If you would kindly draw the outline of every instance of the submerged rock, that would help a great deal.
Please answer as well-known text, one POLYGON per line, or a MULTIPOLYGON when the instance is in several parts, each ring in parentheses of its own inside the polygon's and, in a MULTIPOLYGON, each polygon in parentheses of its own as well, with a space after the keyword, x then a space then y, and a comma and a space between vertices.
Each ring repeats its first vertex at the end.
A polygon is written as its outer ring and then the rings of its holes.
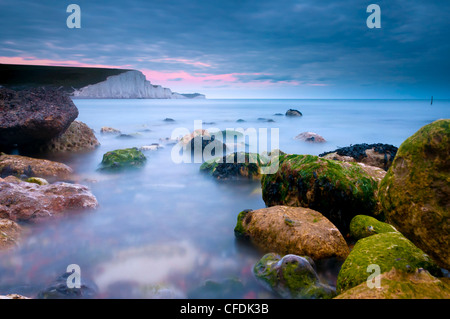
POLYGON ((188 292, 188 299, 234 299, 241 298, 243 293, 244 287, 243 283, 239 279, 235 278, 232 278, 221 281, 206 280, 203 285, 192 290, 188 292))
POLYGON ((163 146, 157 143, 154 143, 150 145, 145 145, 140 147, 139 150, 142 151, 156 151, 156 150, 164 148, 163 146))
POLYGON ((302 113, 300 111, 293 109, 288 109, 290 110, 286 111, 285 116, 296 117, 302 116, 302 113))
POLYGON ((428 270, 431 274, 439 276, 441 273, 440 269, 431 259, 431 258, 418 248, 401 234, 397 232, 391 232, 373 235, 359 240, 342 266, 339 273, 337 281, 337 291, 342 292, 367 281, 369 274, 367 271, 369 265, 376 265, 380 267, 380 273, 388 272, 393 268, 406 272, 413 272, 417 269, 422 268, 428 270))
POLYGON ((326 141, 323 137, 316 133, 310 132, 302 132, 294 138, 305 142, 316 143, 325 143, 326 141))
POLYGON ((45 88, 36 88, 19 91, 16 91, 4 88, 0 88, 0 146, 7 147, 17 145, 21 148, 23 147, 34 146, 36 142, 40 143, 48 141, 64 133, 69 126, 78 116, 78 109, 69 97, 62 92, 55 89, 45 88))
POLYGON ((388 221, 393 224, 396 228, 416 245, 427 253, 443 268, 450 269, 450 175, 450 119, 436 121, 423 127, 402 143, 393 162, 384 179, 381 181, 379 191, 380 205, 388 221))
POLYGON ((418 269, 413 273, 408 273, 392 268, 391 271, 381 274, 379 278, 380 284, 380 288, 370 288, 365 282, 338 295, 335 299, 450 299, 450 280, 447 278, 437 278, 433 276, 427 271, 423 269, 418 269))
POLYGON ((377 167, 387 170, 391 165, 395 157, 398 148, 392 145, 379 143, 375 144, 364 144, 357 144, 346 147, 340 148, 334 151, 319 154, 319 156, 328 159, 350 162, 358 162, 377 167))
POLYGON ((11 220, 4 218, 0 218, 0 250, 3 250, 15 247, 17 246, 20 240, 22 232, 22 228, 15 222, 11 220))
POLYGON ((252 242, 265 251, 269 251, 276 252, 280 254, 287 254, 306 255, 316 260, 334 257, 343 260, 349 255, 349 249, 343 237, 337 228, 326 218, 318 212, 311 209, 300 207, 274 206, 253 211, 249 210, 241 212, 238 216, 235 231, 236 236, 249 238, 252 242))
POLYGON ((120 149, 108 152, 103 155, 102 161, 100 165, 100 170, 118 170, 131 167, 138 168, 143 166, 146 162, 146 158, 144 154, 136 148, 129 148, 127 149, 120 149))
POLYGON ((350 234, 353 238, 357 240, 377 234, 383 233, 394 232, 398 232, 393 226, 383 222, 379 221, 372 217, 364 215, 357 215, 351 220, 350 225, 350 234))
POLYGON ((261 179, 261 167, 267 164, 268 160, 255 153, 236 152, 220 158, 215 158, 207 161, 201 165, 200 170, 207 173, 215 178, 219 180, 242 179, 261 179))
POLYGON ((37 159, 29 157, 16 155, 8 155, 0 152, 0 177, 4 177, 12 175, 18 176, 37 177, 44 178, 50 181, 61 180, 66 180, 70 178, 73 172, 71 168, 64 164, 42 159, 37 159))
POLYGON ((335 297, 335 289, 325 284, 321 283, 318 276, 307 258, 294 255, 287 255, 281 258, 279 254, 270 253, 263 256, 254 266, 253 271, 256 277, 263 285, 272 290, 280 296, 284 298, 309 299, 328 299, 335 297))
POLYGON ((381 169, 358 163, 351 163, 328 160, 310 155, 280 155, 279 160, 279 170, 274 174, 263 175, 261 180, 263 193, 263 199, 267 206, 281 205, 307 207, 319 212, 331 221, 346 236, 351 219, 362 212, 368 215, 377 215, 377 191, 379 182, 386 173, 381 169))
POLYGON ((81 284, 81 288, 69 288, 67 284, 68 277, 72 274, 67 272, 58 277, 55 282, 51 284, 46 288, 40 291, 37 295, 37 299, 91 299, 96 297, 98 290, 97 286, 91 280, 87 281, 84 276, 80 276, 81 284))
POLYGON ((110 127, 102 127, 100 131, 103 134, 121 134, 121 131, 117 129, 110 127))
POLYGON ((87 151, 95 149, 96 147, 100 145, 92 129, 91 129, 84 123, 79 121, 75 121, 70 124, 68 129, 60 136, 53 139, 49 142, 40 147, 40 150, 46 152, 70 152, 87 151))
POLYGON ((0 177, 0 186, 2 190, 0 193, 0 218, 7 218, 14 221, 38 222, 61 215, 71 211, 77 211, 96 208, 98 203, 95 197, 86 186, 76 184, 58 183, 47 185, 39 185, 22 181, 12 175, 3 179, 0 177))

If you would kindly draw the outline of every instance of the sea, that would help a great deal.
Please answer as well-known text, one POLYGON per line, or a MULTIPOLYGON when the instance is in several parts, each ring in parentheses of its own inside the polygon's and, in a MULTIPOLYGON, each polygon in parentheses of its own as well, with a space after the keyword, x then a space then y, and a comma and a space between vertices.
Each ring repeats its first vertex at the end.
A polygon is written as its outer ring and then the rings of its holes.
MULTIPOLYGON (((259 181, 221 181, 199 171, 201 163, 177 161, 174 157, 173 146, 168 140, 199 128, 210 130, 256 130, 259 141, 270 135, 267 143, 258 143, 258 153, 276 147, 286 153, 314 155, 359 143, 385 143, 397 146, 423 126, 441 118, 450 118, 450 100, 398 100, 310 100, 216 99, 168 100, 74 99, 79 111, 78 119, 93 129, 100 144, 94 151, 79 153, 47 154, 42 157, 62 162, 73 168, 76 182, 88 186, 100 204, 96 210, 73 213, 66 217, 36 225, 24 225, 25 235, 18 248, 0 254, 0 294, 16 293, 32 297, 49 290, 58 278, 77 267, 83 286, 88 289, 84 297, 103 298, 191 298, 238 298, 279 298, 257 280, 252 271, 254 265, 265 253, 252 245, 235 237, 234 230, 238 214, 244 210, 265 208, 259 181), (104 153, 117 149, 146 146, 159 143, 162 149, 143 151, 147 158, 145 166, 140 169, 110 173, 98 170, 104 153), (326 143, 309 143, 294 138, 302 132, 314 132, 325 138, 326 143), (102 134, 100 129, 105 126, 116 128, 125 135, 102 134), (304 115, 300 117, 283 116, 288 109, 297 109, 304 115)), ((340 265, 340 261, 330 260, 316 264, 316 268, 321 281, 334 286, 340 265)), ((255 140, 243 140, 248 149, 255 145, 255 140)))

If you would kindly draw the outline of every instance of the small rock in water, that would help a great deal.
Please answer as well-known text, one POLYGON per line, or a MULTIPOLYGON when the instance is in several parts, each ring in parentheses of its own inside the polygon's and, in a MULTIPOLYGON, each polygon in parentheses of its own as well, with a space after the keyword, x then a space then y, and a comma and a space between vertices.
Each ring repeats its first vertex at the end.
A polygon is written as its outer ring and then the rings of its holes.
POLYGON ((101 133, 106 134, 121 134, 121 131, 117 129, 110 127, 102 127, 100 131, 101 133))
POLYGON ((162 145, 155 143, 154 143, 150 145, 146 145, 139 148, 140 151, 155 151, 159 149, 164 148, 162 145))
POLYGON ((175 122, 175 120, 171 118, 166 118, 162 121, 167 122, 175 122))
POLYGON ((300 111, 293 109, 289 109, 286 113, 285 115, 288 116, 294 117, 298 117, 302 116, 302 113, 300 111))
POLYGON ((48 287, 38 293, 37 298, 40 299, 91 299, 95 297, 97 293, 98 289, 94 282, 86 281, 85 276, 81 276, 81 288, 69 288, 67 284, 68 277, 72 274, 68 273, 65 273, 58 277, 55 282, 48 287))
POLYGON ((316 133, 310 132, 303 132, 296 136, 295 139, 296 139, 307 142, 314 143, 323 143, 327 141, 323 138, 323 137, 316 133))

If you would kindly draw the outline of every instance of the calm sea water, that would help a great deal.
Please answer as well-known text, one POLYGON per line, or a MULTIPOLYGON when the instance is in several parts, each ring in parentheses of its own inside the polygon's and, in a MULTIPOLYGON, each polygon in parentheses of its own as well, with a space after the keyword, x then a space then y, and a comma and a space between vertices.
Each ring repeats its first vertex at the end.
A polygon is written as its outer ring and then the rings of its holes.
MULTIPOLYGON (((265 207, 259 182, 219 182, 199 173, 199 163, 177 164, 171 160, 171 146, 145 153, 148 160, 143 169, 115 174, 107 174, 96 171, 104 153, 115 149, 148 145, 170 136, 175 128, 194 129, 194 120, 203 120, 203 129, 214 127, 221 129, 254 128, 279 128, 279 147, 283 152, 315 155, 341 147, 359 143, 386 143, 398 146, 421 127, 437 119, 450 117, 450 101, 435 100, 433 104, 424 100, 74 100, 80 112, 78 119, 93 128, 102 146, 90 153, 54 155, 48 158, 61 161, 71 166, 77 174, 77 181, 90 187, 100 204, 97 210, 73 215, 64 219, 39 225, 26 226, 26 235, 20 247, 0 255, 0 294, 17 293, 33 296, 65 272, 68 264, 79 264, 82 280, 94 283, 98 288, 97 298, 178 298, 195 297, 270 298, 276 297, 256 282, 251 272, 253 265, 264 254, 255 248, 236 241, 233 231, 238 213, 245 209, 257 209, 265 207), (306 131, 318 133, 328 141, 323 144, 311 144, 295 140, 294 136, 306 131), (205 295, 198 290, 208 279, 225 284, 227 294, 209 292, 205 295), (129 134, 134 134, 134 138, 117 138, 117 136, 100 134, 101 126, 110 126, 129 134), (273 115, 291 108, 298 109, 304 114, 300 119, 273 115), (164 122, 164 118, 172 118, 176 122, 164 122), (257 118, 274 119, 270 123, 257 118), (244 119, 244 123, 235 123, 239 119, 244 119)), ((331 263, 318 266, 322 280, 334 286, 339 265, 331 263)))

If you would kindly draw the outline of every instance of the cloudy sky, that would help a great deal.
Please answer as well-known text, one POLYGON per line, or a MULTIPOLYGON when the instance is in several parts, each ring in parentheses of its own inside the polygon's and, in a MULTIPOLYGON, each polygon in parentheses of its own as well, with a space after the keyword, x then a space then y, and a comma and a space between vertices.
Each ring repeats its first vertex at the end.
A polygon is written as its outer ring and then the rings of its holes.
POLYGON ((0 63, 117 67, 141 70, 153 84, 160 84, 180 93, 195 92, 205 93, 208 98, 427 98, 450 98, 450 1, 446 0, 339 0, 145 0, 109 1, 75 0, 66 1, 30 0, 0 0, 0 63), (66 7, 73 2, 81 7, 81 29, 68 29, 66 7), (366 24, 368 4, 377 3, 381 9, 381 29, 369 29, 366 24))

